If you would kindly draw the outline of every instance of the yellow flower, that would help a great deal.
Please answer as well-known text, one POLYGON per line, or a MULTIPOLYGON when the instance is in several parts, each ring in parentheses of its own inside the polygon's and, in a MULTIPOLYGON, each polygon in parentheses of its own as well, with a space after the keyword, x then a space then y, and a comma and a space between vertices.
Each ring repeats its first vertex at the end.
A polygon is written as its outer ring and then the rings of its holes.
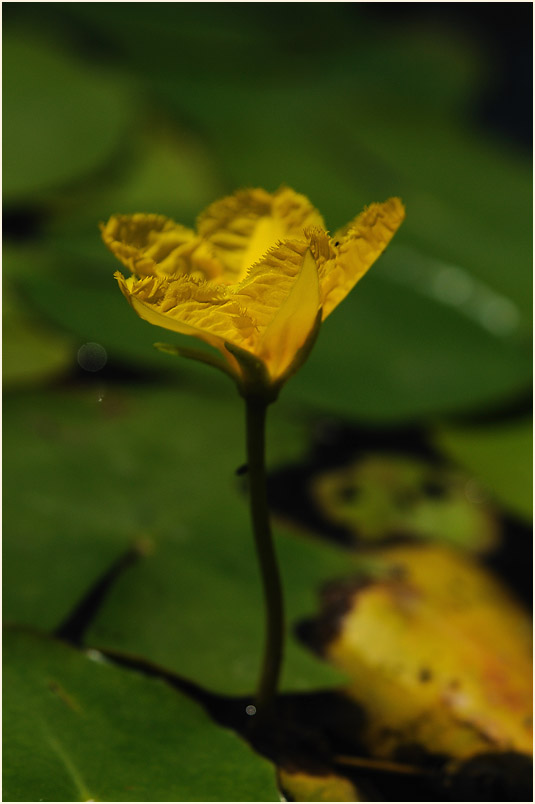
POLYGON ((224 360, 203 352, 167 346, 167 350, 213 363, 233 376, 243 394, 259 393, 276 395, 283 383, 306 359, 322 321, 339 304, 385 248, 404 218, 404 207, 397 197, 369 207, 333 237, 328 236, 321 215, 305 197, 284 186, 273 194, 261 189, 242 190, 211 205, 200 215, 195 232, 163 216, 150 214, 114 215, 101 229, 105 244, 132 273, 127 279, 119 271, 114 274, 125 297, 141 318, 160 327, 196 337, 219 350, 224 360))

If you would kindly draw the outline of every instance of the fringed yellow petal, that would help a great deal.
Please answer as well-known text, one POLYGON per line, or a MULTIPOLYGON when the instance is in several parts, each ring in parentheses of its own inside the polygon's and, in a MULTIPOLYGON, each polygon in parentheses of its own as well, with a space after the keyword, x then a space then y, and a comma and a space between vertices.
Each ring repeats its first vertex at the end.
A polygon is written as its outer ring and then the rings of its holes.
MULTIPOLYGON (((127 216, 115 215, 102 228, 103 241, 133 274, 127 279, 116 273, 121 290, 141 318, 162 328, 199 338, 219 350, 243 393, 277 394, 281 386, 307 358, 323 320, 346 295, 384 249, 404 217, 404 207, 396 197, 382 204, 373 204, 333 239, 325 232, 321 216, 305 197, 284 186, 273 194, 260 189, 243 190, 210 206, 198 219, 198 234, 163 216, 138 214, 127 216)), ((186 356, 207 361, 189 348, 186 356)), ((177 347, 169 347, 173 353, 187 353, 177 347)))
POLYGON ((346 227, 331 238, 323 231, 316 229, 307 230, 310 247, 318 265, 320 292, 324 320, 346 296, 384 250, 402 222, 405 215, 404 206, 398 198, 392 198, 385 202, 372 204, 346 227))
POLYGON ((203 241, 192 230, 177 224, 166 216, 147 214, 135 214, 133 215, 114 215, 102 229, 102 237, 109 249, 131 272, 140 276, 186 274, 203 278, 216 278, 222 271, 221 265, 214 255, 209 243, 203 241))
POLYGON ((239 284, 230 286, 235 298, 248 312, 252 316, 259 331, 263 331, 271 322, 282 305, 289 295, 301 268, 304 256, 308 248, 306 241, 292 240, 286 240, 269 250, 261 260, 251 267, 246 276, 239 284))
POLYGON ((224 266, 222 281, 230 283, 240 281, 248 269, 279 241, 288 238, 304 238, 303 230, 310 226, 323 226, 323 220, 320 214, 305 197, 284 186, 272 194, 262 189, 245 189, 212 204, 198 218, 198 233, 212 244, 216 255, 224 266))
POLYGON ((230 286, 195 280, 186 275, 168 277, 164 276, 124 277, 119 271, 115 275, 123 293, 140 317, 151 323, 169 330, 197 337, 218 349, 235 368, 235 359, 223 345, 228 342, 256 356, 266 363, 270 375, 274 380, 288 369, 296 353, 304 344, 313 326, 319 306, 319 289, 316 264, 305 242, 298 241, 286 241, 270 251, 261 262, 254 266, 245 280, 236 285, 230 286))
POLYGON ((187 276, 175 278, 160 277, 124 278, 120 272, 116 272, 115 276, 123 293, 132 307, 140 317, 150 323, 171 331, 196 337, 219 350, 225 358, 236 376, 240 375, 239 367, 234 357, 224 347, 225 341, 247 342, 247 336, 253 329, 252 321, 244 319, 243 311, 224 295, 225 288, 196 282, 187 276))
POLYGON ((280 307, 275 317, 265 330, 259 344, 258 354, 265 360, 272 378, 276 380, 289 370, 292 363, 308 339, 315 325, 320 305, 318 274, 316 263, 310 250, 307 249, 302 259, 299 271, 290 292, 280 307))

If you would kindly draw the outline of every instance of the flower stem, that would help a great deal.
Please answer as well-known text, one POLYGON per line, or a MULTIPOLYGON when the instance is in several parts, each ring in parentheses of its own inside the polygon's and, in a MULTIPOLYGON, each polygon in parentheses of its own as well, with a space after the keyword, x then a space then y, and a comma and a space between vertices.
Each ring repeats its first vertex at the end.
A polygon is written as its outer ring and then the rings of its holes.
POLYGON ((268 402, 256 396, 248 396, 246 400, 247 452, 251 517, 256 550, 260 566, 266 610, 266 634, 262 669, 257 690, 256 700, 257 712, 261 717, 268 711, 276 694, 283 654, 284 626, 283 604, 281 583, 270 525, 267 497, 265 458, 265 425, 268 402))

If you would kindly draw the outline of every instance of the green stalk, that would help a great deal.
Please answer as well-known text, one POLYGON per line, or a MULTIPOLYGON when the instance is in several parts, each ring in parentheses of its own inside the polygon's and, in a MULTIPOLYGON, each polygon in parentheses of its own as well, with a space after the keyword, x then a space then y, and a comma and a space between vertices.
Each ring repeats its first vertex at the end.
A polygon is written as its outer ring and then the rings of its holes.
POLYGON ((266 626, 264 654, 261 673, 257 690, 256 703, 258 714, 262 716, 268 712, 276 694, 283 655, 284 623, 282 588, 270 525, 267 498, 265 459, 265 427, 268 402, 256 396, 250 396, 245 398, 246 408, 247 454, 251 518, 256 550, 260 567, 265 605, 266 626))

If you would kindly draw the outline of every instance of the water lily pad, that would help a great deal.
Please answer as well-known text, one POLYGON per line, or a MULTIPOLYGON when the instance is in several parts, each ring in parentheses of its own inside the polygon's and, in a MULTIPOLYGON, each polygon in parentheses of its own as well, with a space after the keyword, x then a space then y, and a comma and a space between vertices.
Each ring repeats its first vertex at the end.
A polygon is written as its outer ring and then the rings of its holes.
POLYGON ((4 700, 4 796, 11 801, 257 801, 274 801, 277 797, 274 768, 233 734, 216 726, 200 706, 165 684, 98 661, 50 638, 12 629, 4 638, 4 681, 6 693, 4 700))
POLYGON ((59 377, 71 366, 74 360, 74 339, 56 331, 41 321, 36 321, 32 311, 26 308, 24 304, 6 283, 4 287, 3 300, 3 377, 4 387, 20 387, 42 382, 59 377))
MULTIPOLYGON (((366 276, 323 325, 310 358, 283 391, 283 398, 321 410, 371 420, 401 420, 418 416, 469 409, 506 398, 526 388, 531 374, 531 359, 528 350, 509 338, 493 333, 451 306, 424 296, 411 287, 395 285, 387 278, 366 276)), ((59 277, 44 276, 24 279, 24 290, 36 308, 58 325, 85 340, 100 341, 109 352, 126 361, 193 374, 207 371, 204 367, 172 361, 152 348, 152 344, 164 335, 166 341, 191 345, 191 339, 178 336, 138 320, 119 293, 112 275, 114 265, 103 248, 102 264, 95 267, 89 259, 83 275, 59 277), (109 279, 103 279, 102 265, 110 267, 109 279)))
POLYGON ((102 165, 113 154, 126 130, 131 114, 130 100, 122 80, 85 63, 37 34, 29 34, 17 29, 6 31, 3 44, 4 92, 4 112, 9 122, 4 133, 4 158, 3 175, 5 197, 11 201, 23 200, 67 182, 83 177, 102 165))
POLYGON ((393 283, 375 271, 375 266, 324 324, 310 359, 287 387, 285 394, 334 413, 377 421, 412 419, 430 414, 474 409, 506 398, 528 387, 531 368, 529 350, 506 338, 494 334, 450 305, 425 296, 412 288, 393 283))
MULTIPOLYGON (((155 543, 152 555, 128 570, 114 588, 87 638, 93 644, 136 653, 218 692, 251 694, 256 686, 263 636, 263 604, 242 479, 234 474, 244 462, 243 403, 230 385, 216 388, 209 382, 166 390, 135 389, 130 392, 112 390, 91 377, 86 390, 76 393, 17 395, 5 400, 6 431, 4 445, 11 470, 5 475, 5 569, 18 582, 5 585, 4 617, 48 629, 56 628, 83 594, 133 540, 143 536, 155 543)), ((356 570, 354 559, 328 546, 280 535, 278 543, 290 624, 313 609, 315 589, 328 578, 356 570)), ((308 689, 332 683, 341 675, 309 654, 289 634, 285 669, 285 689, 308 689)), ((268 427, 270 461, 288 459, 302 448, 302 427, 286 421, 273 410, 268 427)))
POLYGON ((472 472, 486 485, 487 489, 505 508, 526 520, 531 522, 533 498, 532 467, 532 420, 519 420, 498 426, 460 427, 443 427, 436 432, 436 442, 444 451, 472 472))

